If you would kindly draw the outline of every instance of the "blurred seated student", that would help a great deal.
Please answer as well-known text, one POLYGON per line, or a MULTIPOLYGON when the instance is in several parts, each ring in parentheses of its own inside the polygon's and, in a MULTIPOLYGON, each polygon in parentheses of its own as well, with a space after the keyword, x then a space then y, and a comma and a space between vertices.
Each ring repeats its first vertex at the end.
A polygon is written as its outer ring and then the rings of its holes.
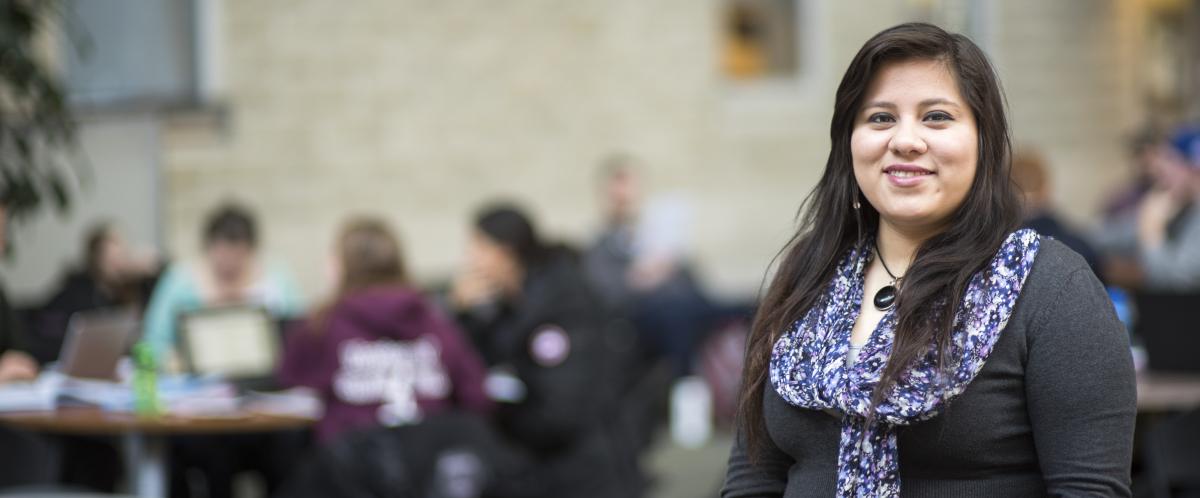
POLYGON ((676 376, 690 375, 697 346, 723 313, 705 294, 694 274, 686 256, 690 207, 683 199, 671 196, 660 196, 651 200, 643 210, 639 206, 639 184, 632 157, 617 155, 606 160, 601 169, 601 198, 604 214, 604 225, 593 244, 586 252, 583 261, 588 276, 608 305, 630 316, 652 353, 670 359, 676 376))
MULTIPOLYGON (((1106 229, 1113 225, 1135 225, 1138 208, 1144 196, 1150 191, 1154 184, 1153 171, 1160 147, 1166 143, 1161 133, 1152 128, 1147 127, 1136 133, 1129 142, 1130 161, 1132 169, 1130 178, 1107 195, 1101 213, 1102 224, 1106 229)), ((1107 241, 1102 233, 1098 233, 1093 242, 1102 253, 1110 249, 1103 243, 1107 241)))
POLYGON ((282 266, 261 261, 257 253, 259 237, 254 217, 246 209, 229 203, 218 208, 209 216, 202 233, 203 257, 201 261, 172 264, 160 279, 150 300, 144 319, 144 340, 150 344, 162 364, 170 368, 171 355, 176 345, 176 321, 183 312, 227 305, 260 305, 273 315, 280 318, 298 316, 302 310, 299 292, 291 276, 282 266))
MULTIPOLYGON (((38 360, 44 363, 57 360, 72 317, 76 313, 109 308, 128 308, 140 313, 149 297, 162 266, 156 255, 149 251, 139 251, 131 247, 114 224, 103 222, 95 225, 86 235, 84 247, 84 264, 66 277, 50 300, 35 315, 31 344, 38 360)), ((121 460, 113 441, 106 438, 82 436, 61 436, 56 438, 60 455, 60 479, 66 484, 107 492, 115 491, 121 468, 121 460)))
POLYGON ((1138 205, 1135 231, 1125 234, 1125 245, 1134 247, 1132 255, 1115 251, 1109 253, 1104 265, 1106 276, 1114 284, 1133 289, 1142 289, 1155 292, 1200 292, 1200 202, 1200 133, 1182 130, 1168 143, 1156 145, 1149 154, 1148 170, 1153 183, 1138 205))
MULTIPOLYGON (((38 436, 0 425, 0 489, 14 486, 45 484, 51 481, 53 471, 50 463, 48 447, 38 436)), ((1 287, 0 290, 0 388, 7 384, 34 381, 39 373, 39 364, 26 352, 24 332, 1 287)), ((0 186, 0 257, 4 257, 8 244, 7 233, 9 197, 7 190, 0 186)))
POLYGON ((486 413, 492 406, 483 389, 486 367, 458 326, 428 299, 408 283, 398 242, 383 220, 362 217, 346 223, 337 240, 333 265, 337 290, 327 303, 289 332, 279 375, 285 385, 309 387, 318 393, 325 403, 325 412, 315 431, 320 441, 330 441, 342 433, 371 427, 409 425, 452 409, 486 413))
POLYGON ((575 254, 569 249, 544 243, 528 217, 513 205, 496 205, 483 209, 475 219, 468 246, 466 267, 453 284, 450 300, 458 316, 494 373, 493 381, 489 394, 508 401, 497 407, 496 428, 514 454, 525 455, 530 478, 522 481, 527 488, 515 494, 528 497, 585 497, 636 496, 628 487, 637 480, 625 473, 633 456, 622 454, 611 441, 608 424, 613 416, 617 386, 607 366, 613 363, 603 335, 607 317, 600 299, 592 292, 575 254))
POLYGON ((1023 227, 1033 229, 1043 236, 1048 236, 1060 241, 1082 256, 1095 272, 1099 273, 1099 263, 1097 254, 1090 244, 1059 218, 1051 202, 1053 190, 1043 156, 1037 150, 1025 148, 1016 152, 1012 160, 1012 178, 1023 195, 1025 209, 1023 227))
MULTIPOLYGON (((25 333, 1 286, 0 288, 0 385, 11 382, 32 381, 39 375, 39 365, 27 351, 25 333)), ((8 192, 0 192, 0 257, 4 256, 7 251, 8 243, 7 233, 8 219, 8 192)))
POLYGON ((116 226, 110 223, 100 223, 93 227, 86 236, 84 263, 80 268, 68 274, 55 293, 37 314, 35 339, 38 358, 42 363, 56 360, 66 333, 70 318, 76 313, 107 308, 130 308, 140 313, 145 307, 163 265, 153 252, 137 250, 131 247, 116 226))
MULTIPOLYGON (((234 305, 260 305, 277 318, 297 316, 301 311, 299 293, 289 274, 280 265, 263 262, 257 254, 258 232, 253 216, 244 208, 230 204, 219 207, 209 217, 202 231, 203 257, 201 261, 174 263, 166 270, 155 287, 143 319, 143 340, 152 347, 161 369, 170 372, 176 371, 177 320, 183 313, 207 308, 234 305)), ((171 497, 194 496, 189 474, 202 476, 207 498, 222 498, 232 496, 232 481, 235 473, 245 471, 259 472, 270 490, 281 480, 292 450, 279 450, 297 445, 292 434, 242 434, 234 435, 171 438, 171 497)))

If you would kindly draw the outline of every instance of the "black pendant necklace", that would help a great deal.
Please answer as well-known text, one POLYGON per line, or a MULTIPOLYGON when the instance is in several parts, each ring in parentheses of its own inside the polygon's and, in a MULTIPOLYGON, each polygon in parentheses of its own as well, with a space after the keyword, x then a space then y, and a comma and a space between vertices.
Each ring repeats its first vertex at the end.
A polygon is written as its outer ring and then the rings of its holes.
POLYGON ((881 288, 874 296, 873 303, 877 310, 882 311, 886 311, 894 306, 897 294, 896 282, 900 279, 894 275, 887 266, 886 263, 879 250, 878 245, 875 248, 878 257, 885 270, 891 279, 891 283, 881 288))

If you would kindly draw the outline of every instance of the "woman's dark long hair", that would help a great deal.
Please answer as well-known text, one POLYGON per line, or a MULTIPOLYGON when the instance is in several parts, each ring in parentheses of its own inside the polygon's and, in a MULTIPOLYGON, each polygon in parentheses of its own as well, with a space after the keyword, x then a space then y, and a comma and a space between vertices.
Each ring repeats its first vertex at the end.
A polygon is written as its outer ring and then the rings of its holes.
POLYGON ((986 266, 1008 234, 1020 224, 1020 201, 1010 180, 1010 140, 1003 95, 996 75, 985 54, 967 38, 926 23, 907 23, 884 30, 865 43, 850 64, 838 88, 830 131, 832 145, 823 175, 801 207, 798 231, 776 257, 778 266, 758 309, 747 346, 745 369, 738 416, 751 458, 755 458, 765 443, 763 399, 773 345, 792 324, 803 317, 821 298, 841 256, 878 230, 879 214, 860 193, 854 175, 850 141, 866 90, 880 69, 891 62, 933 60, 942 62, 956 80, 960 92, 970 107, 978 128, 978 164, 970 191, 941 232, 922 243, 908 270, 896 301, 897 322, 892 353, 872 398, 876 407, 904 370, 927 351, 930 344, 938 344, 939 358, 947 348, 959 302, 972 275, 986 266), (862 209, 852 207, 857 200, 862 209))
POLYGON ((476 216, 475 227, 495 242, 507 248, 515 255, 522 267, 528 270, 536 268, 560 250, 560 246, 544 242, 528 216, 515 204, 499 203, 484 208, 476 216))

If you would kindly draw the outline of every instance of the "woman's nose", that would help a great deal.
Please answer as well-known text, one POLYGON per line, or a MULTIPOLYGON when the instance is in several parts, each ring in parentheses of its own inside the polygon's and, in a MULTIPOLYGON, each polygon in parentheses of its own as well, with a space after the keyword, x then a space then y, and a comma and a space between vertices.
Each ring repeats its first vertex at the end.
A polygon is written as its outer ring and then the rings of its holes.
POLYGON ((916 123, 900 123, 894 128, 895 133, 889 145, 891 149, 896 155, 904 157, 909 157, 922 154, 927 151, 927 145, 920 135, 916 123))

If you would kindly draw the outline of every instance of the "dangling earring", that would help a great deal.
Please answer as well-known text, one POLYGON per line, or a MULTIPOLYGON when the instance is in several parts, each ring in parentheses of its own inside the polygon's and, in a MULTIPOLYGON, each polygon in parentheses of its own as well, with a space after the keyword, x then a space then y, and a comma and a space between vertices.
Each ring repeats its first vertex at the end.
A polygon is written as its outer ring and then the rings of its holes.
POLYGON ((858 199, 859 193, 857 186, 852 187, 854 200, 852 204, 853 210, 860 210, 861 205, 858 199))

